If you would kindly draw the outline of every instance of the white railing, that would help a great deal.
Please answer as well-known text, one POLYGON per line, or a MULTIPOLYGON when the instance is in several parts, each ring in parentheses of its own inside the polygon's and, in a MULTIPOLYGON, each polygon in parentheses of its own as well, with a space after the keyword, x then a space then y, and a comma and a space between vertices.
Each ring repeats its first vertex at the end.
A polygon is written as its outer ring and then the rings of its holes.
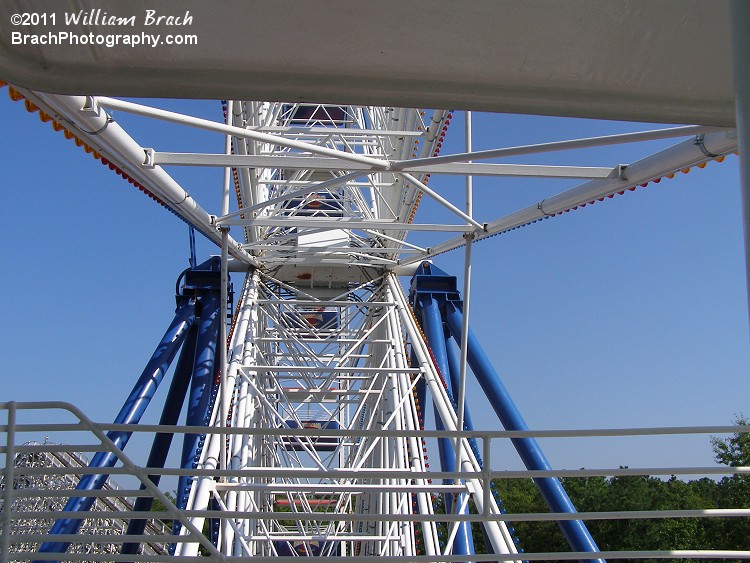
MULTIPOLYGON (((191 523, 191 518, 290 520, 290 512, 206 510, 178 510, 162 490, 153 485, 148 476, 158 474, 166 481, 180 475, 205 475, 210 472, 198 469, 185 470, 177 468, 151 469, 137 464, 109 440, 105 433, 112 430, 151 434, 156 432, 211 433, 211 429, 181 426, 95 424, 74 406, 63 402, 0 403, 6 423, 0 426, 3 435, 2 508, 0 515, 0 562, 61 559, 60 554, 36 553, 38 546, 47 541, 73 541, 73 549, 62 557, 67 561, 191 561, 196 558, 167 555, 166 545, 178 542, 199 542, 210 561, 239 561, 247 558, 223 556, 191 523), (66 513, 65 518, 80 518, 90 522, 81 533, 69 536, 49 535, 49 523, 60 517, 60 509, 44 509, 70 497, 93 497, 104 502, 88 513, 66 513), (72 491, 82 474, 105 474, 128 480, 130 487, 118 488, 109 486, 97 491, 72 491), (90 468, 80 465, 82 452, 110 451, 119 458, 114 468, 90 468), (143 496, 157 498, 166 509, 147 513, 133 511, 133 499, 143 496), (18 466, 18 461, 30 454, 54 455, 59 463, 18 466), (128 541, 156 547, 138 555, 119 555, 119 546, 128 541), (151 522, 144 535, 125 535, 128 521, 146 518, 151 522), (177 520, 189 533, 173 537, 162 522, 177 520), (121 523, 117 531, 90 524, 99 518, 121 523), (67 444, 29 442, 40 435, 50 436, 67 444), (26 422, 25 418, 47 421, 61 415, 76 422, 26 422), (68 488, 49 486, 53 479, 67 478, 68 488), (22 486, 31 479, 37 479, 34 487, 22 486), (47 486, 38 487, 39 477, 47 486)), ((245 488, 273 493, 284 489, 287 478, 311 478, 310 491, 336 492, 336 482, 343 482, 339 492, 356 493, 373 487, 366 481, 386 478, 434 481, 430 484, 413 485, 411 490, 438 494, 457 487, 465 490, 467 479, 481 480, 485 497, 490 494, 492 479, 649 475, 653 476, 686 475, 715 476, 750 474, 750 467, 688 467, 684 466, 533 471, 492 469, 492 442, 514 438, 568 438, 705 435, 750 432, 750 427, 727 426, 529 431, 474 431, 468 432, 323 429, 260 428, 256 429, 221 428, 221 434, 294 436, 346 439, 406 436, 429 440, 441 437, 478 439, 485 465, 481 471, 461 472, 349 469, 261 468, 211 471, 219 495, 235 486, 223 478, 243 477, 245 488), (442 485, 442 479, 456 480, 454 485, 442 485), (246 481, 257 478, 250 486, 246 481)), ((292 518, 297 522, 326 521, 454 522, 459 521, 479 522, 488 519, 506 522, 555 521, 578 518, 585 521, 687 518, 750 518, 750 508, 689 510, 677 509, 603 512, 555 513, 502 513, 494 511, 486 497, 479 514, 407 514, 370 515, 299 510, 292 518)), ((750 551, 697 550, 602 552, 597 556, 607 559, 750 559, 750 551)), ((499 555, 472 555, 410 556, 409 562, 498 561, 499 555)), ((591 559, 591 554, 570 552, 562 553, 522 553, 522 559, 530 561, 591 559)), ((357 557, 362 563, 404 561, 403 557, 357 557)), ((271 556, 251 558, 255 563, 264 563, 271 556)), ((288 557, 273 556, 274 562, 288 557)))

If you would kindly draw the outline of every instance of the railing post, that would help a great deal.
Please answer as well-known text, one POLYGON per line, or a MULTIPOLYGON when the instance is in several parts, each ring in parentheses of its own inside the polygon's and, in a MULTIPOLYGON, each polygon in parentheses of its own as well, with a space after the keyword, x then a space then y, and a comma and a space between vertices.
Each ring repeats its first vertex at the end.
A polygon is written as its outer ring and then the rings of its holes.
POLYGON ((490 517, 490 496, 492 484, 491 473, 491 437, 487 435, 482 435, 483 445, 483 497, 483 515, 486 519, 490 517))
POLYGON ((748 152, 750 148, 750 40, 747 33, 747 27, 750 23, 750 7, 746 1, 740 0, 732 0, 731 9, 733 66, 734 87, 737 131, 738 135, 742 203, 746 268, 746 278, 749 306, 750 304, 750 156, 748 152))
MULTIPOLYGON (((136 383, 115 420, 115 424, 138 424, 177 352, 195 318, 195 304, 193 300, 182 299, 173 320, 136 383)), ((81 518, 65 518, 66 514, 89 511, 95 502, 95 497, 81 497, 71 496, 62 511, 63 517, 57 519, 50 530, 51 537, 78 533, 84 522, 81 518)), ((110 475, 104 471, 99 474, 86 474, 80 479, 75 490, 101 490, 110 475)), ((88 466, 105 469, 113 467, 117 461, 117 454, 113 451, 100 451, 95 456, 88 466)), ((48 540, 39 546, 38 553, 65 553, 72 542, 48 540)), ((107 432, 107 437, 114 445, 117 450, 123 451, 133 431, 118 431, 107 432)))
POLYGON ((14 482, 15 435, 16 413, 16 404, 14 400, 7 404, 6 456, 4 474, 4 481, 5 485, 3 493, 2 528, 2 536, 0 539, 0 562, 5 563, 9 562, 9 544, 11 531, 14 482))
MULTIPOLYGON (((467 342, 468 362, 481 387, 506 430, 528 430, 526 423, 517 408, 472 331, 469 328, 467 342)), ((543 498, 553 512, 572 513, 576 511, 566 492, 557 478, 542 477, 533 479, 543 498)), ((597 554, 599 549, 582 520, 559 520, 558 525, 573 550, 597 554)), ((517 438, 510 439, 528 470, 551 470, 550 465, 534 438, 517 438)), ((448 303, 446 307, 446 319, 450 332, 456 341, 462 341, 462 312, 455 304, 448 303)), ((587 563, 606 563, 600 558, 580 560, 587 563)))

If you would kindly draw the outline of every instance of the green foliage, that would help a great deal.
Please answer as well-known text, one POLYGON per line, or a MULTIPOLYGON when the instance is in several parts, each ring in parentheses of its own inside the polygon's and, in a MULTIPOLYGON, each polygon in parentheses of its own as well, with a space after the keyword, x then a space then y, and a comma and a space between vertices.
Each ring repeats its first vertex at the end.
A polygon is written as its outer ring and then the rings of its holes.
MULTIPOLYGON (((529 513, 548 512, 548 508, 532 479, 502 479, 495 481, 495 487, 499 497, 502 501, 508 512, 529 513)), ((522 547, 527 551, 550 552, 565 551, 564 537, 554 522, 518 522, 508 523, 513 527, 522 547), (527 538, 533 538, 532 544, 527 543, 527 538)))
MULTIPOLYGON (((579 512, 654 511, 676 509, 750 508, 750 475, 727 476, 719 481, 705 478, 685 482, 673 476, 666 480, 648 476, 586 477, 570 477, 562 479, 562 484, 579 512)), ((665 518, 621 520, 595 520, 587 522, 587 526, 601 550, 689 550, 702 549, 725 550, 750 550, 750 518, 665 518)), ((509 513, 549 512, 547 507, 532 480, 526 479, 495 480, 496 489, 509 513)), ((515 529, 521 545, 528 552, 561 552, 570 550, 556 524, 551 522, 516 522, 511 524, 515 529)), ((726 438, 711 438, 716 462, 732 467, 750 466, 750 434, 737 432, 726 438)), ((738 425, 744 426, 750 424, 745 417, 739 416, 733 421, 738 425)), ((661 563, 671 560, 661 559, 652 561, 661 563)))
MULTIPOLYGON (((715 460, 719 463, 732 467, 750 466, 750 433, 735 432, 728 437, 723 439, 715 437, 711 439, 715 460)), ((739 474, 722 478, 717 485, 716 508, 750 508, 750 474, 739 474)), ((750 549, 750 518, 728 518, 721 520, 714 533, 720 548, 730 550, 745 550, 750 549)), ((737 415, 733 422, 739 426, 750 426, 748 419, 742 415, 737 415)))
MULTIPOLYGON (((658 510, 675 509, 701 509, 715 507, 721 484, 709 479, 685 482, 673 477, 666 481, 649 476, 621 476, 607 479, 603 477, 571 477, 561 480, 578 512, 658 510)), ((666 519, 596 520, 587 522, 587 526, 601 550, 654 550, 723 548, 717 542, 717 520, 690 518, 664 518, 666 519)), ((526 552, 564 552, 570 549, 556 524, 552 522, 518 522, 512 524, 526 552)), ((532 480, 497 480, 496 487, 509 512, 518 513, 548 512, 548 509, 532 480)))
MULTIPOLYGON (((167 508, 159 499, 154 497, 152 500, 150 511, 153 512, 167 512, 167 508)), ((164 493, 168 500, 174 504, 176 499, 176 491, 171 493, 169 492, 164 493)), ((171 531, 173 522, 170 520, 161 520, 167 529, 171 531)))
MULTIPOLYGON (((750 433, 735 432, 727 438, 723 439, 716 437, 711 437, 711 443, 713 448, 715 459, 718 463, 732 467, 750 466, 750 433)), ((737 415, 732 423, 738 426, 746 426, 750 425, 750 421, 742 415, 737 415)))

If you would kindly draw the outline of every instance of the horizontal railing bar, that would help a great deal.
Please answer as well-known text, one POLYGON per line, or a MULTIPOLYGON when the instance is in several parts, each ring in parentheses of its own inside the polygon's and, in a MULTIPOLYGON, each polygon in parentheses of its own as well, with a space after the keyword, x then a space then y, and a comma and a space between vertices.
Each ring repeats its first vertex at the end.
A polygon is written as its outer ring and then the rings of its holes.
POLYGON ((29 488, 15 489, 13 494, 15 498, 56 497, 68 498, 72 495, 79 497, 109 498, 120 500, 124 499, 127 500, 137 497, 153 497, 152 493, 144 489, 115 489, 109 488, 102 490, 85 490, 61 489, 49 489, 30 487, 29 488))
MULTIPOLYGON (((282 475, 286 478, 342 479, 362 479, 375 480, 388 478, 411 479, 475 479, 480 480, 486 477, 494 479, 514 479, 558 477, 578 477, 652 475, 730 475, 750 474, 750 467, 696 467, 573 469, 480 471, 451 471, 413 471, 409 469, 373 468, 354 470, 335 469, 325 470, 306 468, 272 467, 248 467, 238 470, 157 468, 141 467, 143 471, 164 476, 226 477, 267 478, 282 475)), ((62 467, 53 468, 17 468, 13 471, 18 475, 59 475, 78 474, 133 475, 127 468, 119 467, 105 469, 92 467, 76 467, 75 471, 62 467)))
MULTIPOLYGON (((442 555, 414 555, 408 557, 409 563, 458 563, 470 561, 479 563, 501 561, 520 561, 581 560, 591 560, 592 552, 544 552, 534 553, 524 552, 515 556, 507 555, 508 559, 499 559, 498 554, 442 555)), ((596 552, 596 558, 617 559, 668 559, 672 558, 697 559, 750 559, 750 551, 714 550, 687 550, 655 551, 604 551, 596 552)), ((201 556, 174 556, 142 555, 100 554, 85 553, 79 554, 69 553, 65 555, 65 561, 104 561, 121 562, 138 561, 146 563, 170 562, 175 563, 192 563, 206 560, 201 556)), ((238 557, 227 556, 222 559, 227 563, 299 563, 299 556, 266 556, 238 557)), ((356 557, 357 563, 403 563, 404 556, 364 556, 360 555, 356 557)), ((59 560, 60 555, 56 553, 34 553, 34 560, 59 560)), ((324 556, 305 556, 305 563, 330 563, 331 558, 324 556)))
MULTIPOLYGON (((198 517, 203 518, 260 519, 280 521, 294 519, 304 521, 353 521, 376 522, 382 521, 397 522, 482 522, 488 520, 484 514, 384 514, 376 513, 368 514, 300 511, 293 512, 231 511, 203 510, 184 510, 180 513, 188 518, 198 517)), ((583 512, 561 513, 491 513, 490 520, 508 522, 537 522, 571 520, 628 520, 688 518, 738 518, 750 516, 750 509, 686 509, 682 510, 583 512)), ((90 513, 74 512, 65 515, 67 519, 82 520, 100 518, 110 518, 119 520, 142 519, 144 513, 136 512, 96 511, 90 513)), ((60 515, 57 511, 28 511, 19 514, 19 518, 27 515, 42 519, 50 519, 60 515)), ((155 511, 148 513, 159 520, 172 520, 170 513, 163 511, 155 511)))
MULTIPOLYGON (((624 428, 578 429, 510 431, 494 430, 454 431, 421 430, 415 431, 381 431, 401 435, 435 437, 465 437, 514 438, 533 437, 542 438, 565 437, 595 437, 690 434, 715 434, 750 433, 750 426, 734 425, 715 425, 710 426, 646 427, 624 428), (402 434, 405 432, 413 432, 410 434, 402 434)), ((68 411, 75 415, 78 410, 72 404, 60 401, 41 401, 39 402, 16 402, 13 407, 17 410, 29 410, 58 409, 68 411)), ((133 430, 147 428, 151 431, 163 431, 178 428, 185 429, 191 433, 204 427, 190 426, 146 425, 117 425, 97 422, 97 427, 102 429, 133 430)), ((74 424, 64 424, 64 429, 86 427, 82 422, 74 424)), ((57 430, 58 426, 49 424, 41 425, 33 425, 57 430)), ((7 410, 10 404, 3 401, 0 405, 0 410, 7 410)), ((0 431, 7 431, 7 425, 0 425, 0 431)), ((224 427, 220 432, 225 433, 233 429, 224 427)), ((371 431, 361 430, 362 436, 371 431)), ((23 428, 23 425, 17 424, 15 428, 23 428)))
MULTIPOLYGON (((615 429, 537 430, 517 431, 489 430, 457 431, 435 430, 398 430, 376 429, 367 430, 327 429, 321 431, 331 436, 339 435, 368 437, 379 436, 385 437, 464 438, 486 438, 491 439, 536 437, 545 438, 626 437, 713 434, 750 433, 750 426, 703 426, 701 427, 652 427, 615 429)), ((105 431, 153 432, 186 433, 265 435, 280 430, 287 434, 287 429, 248 428, 229 428, 213 429, 211 427, 183 425, 179 426, 161 425, 96 423, 96 427, 105 431)), ((308 371, 323 373, 333 371, 370 373, 371 372, 393 372, 420 373, 418 368, 399 369, 386 367, 380 368, 344 367, 254 366, 242 366, 242 369, 254 371, 271 371, 271 369, 290 372, 295 371, 308 371)), ((28 423, 15 425, 15 432, 37 432, 46 430, 63 432, 89 430, 85 423, 28 423)), ((7 432, 7 425, 0 425, 0 432, 7 432)), ((296 432, 304 429, 288 429, 296 432)))
MULTIPOLYGON (((130 542, 141 542, 150 544, 159 543, 183 543, 195 541, 195 538, 187 535, 180 536, 178 540, 176 535, 168 534, 156 534, 152 535, 144 534, 138 535, 81 533, 79 534, 11 534, 12 541, 25 542, 42 542, 50 540, 65 542, 71 542, 75 544, 87 542, 91 542, 111 544, 120 544, 130 542)), ((100 514, 96 512, 92 514, 100 514)))
POLYGON ((389 484, 308 484, 276 483, 217 483, 215 488, 219 491, 260 491, 272 494, 283 494, 287 492, 307 492, 315 494, 335 494, 347 492, 357 492, 374 489, 381 491, 397 492, 402 491, 409 492, 417 490, 427 490, 435 492, 458 492, 467 490, 466 485, 436 485, 426 484, 422 485, 412 484, 405 485, 389 484))

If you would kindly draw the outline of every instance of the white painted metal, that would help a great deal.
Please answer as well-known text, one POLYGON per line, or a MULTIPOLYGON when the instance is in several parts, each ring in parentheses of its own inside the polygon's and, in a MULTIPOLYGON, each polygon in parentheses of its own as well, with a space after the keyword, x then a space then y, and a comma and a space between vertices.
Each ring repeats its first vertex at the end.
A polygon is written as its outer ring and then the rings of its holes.
MULTIPOLYGON (((117 123, 90 103, 90 99, 80 96, 65 96, 35 92, 24 92, 25 96, 50 115, 60 116, 63 126, 70 128, 70 132, 82 139, 88 145, 107 157, 111 162, 147 187, 153 193, 160 198, 179 215, 220 246, 221 242, 221 235, 212 225, 211 216, 176 182, 160 166, 147 169, 142 166, 143 150, 117 123)), ((252 258, 239 248, 236 241, 228 239, 229 251, 234 258, 246 263, 253 263, 252 258)))
POLYGON ((745 243, 746 274, 748 293, 748 304, 750 308, 750 159, 747 154, 750 146, 750 72, 748 68, 748 57, 750 57, 750 44, 746 32, 746 27, 750 19, 750 10, 747 3, 736 0, 732 0, 731 12, 732 16, 732 42, 733 66, 736 118, 740 149, 740 167, 743 219, 745 243))
MULTIPOLYGON (((474 235, 466 233, 463 280, 463 290, 462 295, 464 303, 462 321, 462 334, 460 343, 459 362, 459 386, 456 394, 457 410, 457 429, 464 430, 468 344, 468 332, 470 315, 471 293, 471 273, 472 267, 471 254, 474 235)), ((473 216, 473 179, 471 175, 466 176, 466 212, 468 216, 473 216)), ((467 153, 472 153, 472 112, 466 112, 465 119, 465 144, 467 153)), ((455 454, 457 466, 461 466, 461 458, 462 452, 456 439, 455 454)))
POLYGON ((254 140, 314 154, 325 155, 344 160, 369 165, 376 168, 387 168, 386 163, 354 154, 318 146, 312 143, 287 138, 283 136, 268 134, 255 130, 217 123, 209 120, 188 116, 174 112, 154 108, 131 102, 105 97, 101 97, 96 99, 100 106, 166 121, 203 129, 220 132, 240 138, 246 138, 254 140))
MULTIPOLYGON (((283 162, 279 162, 279 157, 269 156, 246 156, 214 154, 157 152, 150 149, 147 152, 147 162, 158 165, 234 167, 241 168, 272 168, 282 166, 286 169, 307 170, 329 170, 333 168, 350 171, 355 170, 365 172, 377 171, 379 169, 356 163, 340 163, 336 159, 321 157, 285 157, 283 162)), ((420 165, 409 166, 394 165, 397 169, 422 174, 432 174, 490 176, 562 178, 605 178, 618 174, 618 169, 609 167, 558 166, 440 162, 438 156, 434 164, 427 163, 420 165)), ((480 153, 474 153, 481 158, 496 158, 496 156, 485 156, 480 153)), ((692 128, 696 130, 717 130, 714 128, 692 128)), ((460 155, 465 159, 473 155, 467 155, 460 155)))
MULTIPOLYGON (((469 118, 465 154, 436 156, 451 112, 386 107, 228 100, 225 124, 109 98, 84 98, 25 92, 35 104, 60 116, 65 125, 222 247, 222 279, 239 264, 253 267, 245 279, 226 358, 222 358, 221 386, 196 470, 164 470, 164 475, 188 474, 194 477, 186 511, 167 508, 181 523, 175 554, 187 560, 198 557, 201 545, 217 558, 252 557, 257 560, 289 554, 357 557, 363 560, 450 561, 454 526, 449 525, 448 542, 438 534, 439 525, 466 520, 481 523, 498 560, 518 560, 516 546, 489 487, 490 478, 566 475, 562 472, 503 472, 491 469, 489 436, 508 438, 509 434, 479 432, 485 442, 483 469, 463 428, 466 367, 464 342, 457 409, 453 407, 395 274, 440 253, 466 245, 463 291, 468 321, 472 265, 472 242, 609 195, 737 149, 734 131, 690 127, 473 152, 469 118), (690 135, 690 139, 631 165, 590 169, 474 163, 470 160, 665 138, 690 135), (498 219, 472 207, 472 174, 550 177, 595 177, 593 181, 498 219), (215 132, 225 143, 223 155, 171 154, 140 146, 105 115, 105 107, 215 132), (424 440, 437 434, 422 429, 414 388, 423 381, 439 418, 456 447, 458 472, 429 471, 424 440), (160 167, 165 164, 230 166, 213 205, 200 206, 160 167), (428 182, 430 174, 468 174, 465 209, 428 182), (478 515, 435 514, 434 494, 457 493, 460 504, 473 500, 478 515), (418 222, 417 208, 424 194, 451 212, 455 224, 418 222), (403 240, 412 231, 461 235, 423 247, 403 240), (217 549, 198 534, 209 517, 222 521, 217 549), (241 232, 241 243, 228 236, 229 227, 241 232), (226 203, 233 183, 237 205, 226 203), (437 484, 437 479, 449 479, 454 485, 437 484)), ((128 461, 127 470, 142 481, 148 474, 128 461)), ((575 471, 576 475, 599 475, 603 470, 575 471)), ((6 480, 13 478, 13 468, 5 467, 6 480)), ((627 474, 621 469, 602 474, 627 474)))
MULTIPOLYGON (((341 325, 317 328, 304 320, 305 312, 317 307, 317 303, 298 294, 290 301, 277 294, 283 290, 273 279, 261 276, 258 281, 259 299, 248 293, 243 302, 253 309, 257 324, 252 331, 277 334, 278 341, 259 345, 254 356, 245 356, 241 363, 235 354, 232 363, 238 371, 238 412, 246 413, 251 403, 255 413, 252 424, 282 429, 289 421, 300 427, 312 422, 304 417, 315 416, 314 423, 335 422, 341 428, 356 429, 346 424, 357 424, 369 430, 376 423, 386 428, 416 430, 413 406, 403 410, 412 401, 410 380, 419 370, 405 369, 402 352, 395 352, 401 340, 393 306, 387 306, 380 290, 363 290, 372 297, 361 302, 350 300, 357 294, 345 291, 335 302, 341 325), (336 402, 328 403, 319 400, 321 390, 336 394, 336 402), (354 350, 369 350, 369 365, 357 366, 362 356, 354 350), (349 344, 342 344, 336 337, 342 335, 349 337, 349 344), (352 373, 365 376, 352 381, 352 373)), ((217 489, 231 495, 227 506, 244 505, 267 511, 273 506, 274 490, 284 491, 281 498, 309 516, 313 515, 314 502, 326 498, 337 511, 384 514, 392 509, 411 510, 411 502, 407 502, 411 492, 403 478, 386 479, 385 486, 397 487, 384 496, 381 486, 366 505, 353 496, 354 491, 372 489, 378 482, 336 478, 342 459, 346 467, 376 469, 385 475, 392 469, 402 471, 411 467, 404 456, 407 438, 354 441, 339 441, 322 447, 313 439, 267 435, 250 455, 240 459, 233 455, 233 468, 246 474, 253 468, 272 467, 281 480, 276 483, 243 479, 230 481, 217 489), (314 483, 299 479, 288 469, 301 469, 309 465, 320 471, 314 483), (327 448, 336 449, 332 454, 324 453, 327 448), (336 493, 326 495, 326 489, 336 493)), ((297 524, 293 528, 283 527, 276 521, 234 522, 234 536, 248 556, 274 552, 279 537, 286 538, 294 528, 301 542, 308 541, 311 532, 332 546, 345 541, 349 551, 357 549, 357 543, 364 541, 356 532, 357 524, 302 521, 296 514, 297 524), (236 529, 247 530, 247 538, 236 538, 236 529)), ((363 548, 367 552, 385 554, 413 554, 413 529, 409 526, 393 524, 384 532, 381 526, 363 528, 371 538, 363 548), (397 537, 399 547, 394 553, 392 539, 397 537)), ((204 494, 191 496, 192 508, 204 511, 211 496, 204 494)), ((211 478, 196 481, 196 489, 208 492, 216 488, 211 478)), ((208 466, 216 454, 211 439, 200 467, 208 466)), ((237 331, 232 349, 237 350, 250 332, 237 331)), ((187 544, 180 553, 187 556, 197 554, 197 544, 187 544)), ((245 441, 243 436, 231 436, 229 448, 236 452, 241 448, 233 440, 245 441)), ((422 459, 420 447, 412 460, 422 459)), ((193 524, 202 525, 202 518, 198 517, 193 524)), ((422 464, 412 468, 424 471, 422 464)), ((239 550, 235 542, 231 552, 239 550)))
POLYGON ((670 128, 589 138, 542 143, 531 145, 493 149, 481 151, 460 153, 425 159, 420 158, 393 164, 391 168, 409 170, 426 165, 431 166, 496 158, 553 152, 557 151, 590 148, 628 143, 640 142, 719 132, 723 128, 700 126, 682 126, 670 128))
MULTIPOLYGON (((3 453, 16 453, 15 462, 3 467, 3 485, 9 476, 33 478, 34 486, 3 487, 4 505, 14 507, 9 511, 3 511, 3 517, 14 529, 28 521, 28 510, 38 508, 33 498, 42 503, 63 501, 69 493, 55 484, 60 479, 76 479, 81 472, 80 461, 74 461, 71 452, 103 448, 116 454, 127 466, 106 471, 120 479, 126 473, 137 475, 140 481, 148 485, 148 471, 134 464, 105 439, 100 446, 92 446, 89 433, 99 437, 116 426, 95 424, 73 407, 64 403, 2 403, 0 407, 8 415, 0 429, 3 434, 3 453), (66 431, 71 445, 24 443, 24 436, 40 432, 53 436, 66 431), (29 424, 23 414, 36 413, 31 420, 43 419, 48 422, 29 424), (51 458, 60 460, 53 466, 35 461, 51 458), (70 414, 81 423, 72 426, 70 414)), ((496 521, 541 521, 557 518, 613 519, 699 517, 750 517, 750 509, 705 510, 627 511, 612 513, 584 513, 577 515, 525 514, 493 514, 496 521)), ((284 482, 277 488, 262 477, 249 487, 234 486, 247 476, 245 471, 233 471, 233 482, 214 485, 217 493, 259 490, 274 493, 299 494, 307 489, 316 493, 333 492, 352 494, 375 487, 351 483, 324 490, 329 485, 304 482, 294 487, 284 482)), ((653 428, 532 432, 538 435, 577 436, 677 435, 694 433, 713 434, 739 431, 750 432, 750 427, 653 428)), ((157 520, 180 514, 159 490, 145 491, 108 487, 101 491, 87 494, 101 499, 105 505, 104 518, 128 520, 139 515, 121 504, 123 497, 154 494, 164 501, 168 512, 152 514, 157 520)), ((383 520, 390 522, 412 521, 430 523, 437 519, 453 522, 458 520, 457 515, 435 516, 426 511, 416 515, 394 513, 362 515, 348 513, 339 515, 308 511, 294 515, 300 521, 348 522, 383 520)), ((274 536, 263 534, 252 536, 238 524, 252 518, 281 520, 285 518, 284 514, 259 512, 257 502, 251 498, 251 508, 234 510, 222 503, 215 509, 203 512, 202 516, 221 517, 225 515, 231 519, 233 529, 242 531, 249 539, 238 543, 245 550, 274 536)), ((45 527, 31 527, 24 536, 14 532, 5 537, 11 549, 0 554, 1 561, 24 559, 34 557, 33 545, 49 538, 45 527)), ((103 536, 99 531, 93 530, 78 537, 80 542, 103 542, 104 553, 89 552, 77 558, 76 552, 65 556, 72 560, 105 561, 111 560, 119 542, 135 539, 116 535, 103 536)), ((353 431, 338 431, 368 440, 397 439, 399 435, 418 437, 435 435, 434 431, 398 431, 373 428, 353 431)), ((260 427, 245 429, 233 427, 228 432, 244 442, 251 437, 263 439, 268 430, 260 427)), ((654 474, 653 468, 599 469, 597 474, 616 475, 654 474)), ((506 438, 516 434, 500 431, 472 433, 484 440, 506 438)), ((393 467, 373 478, 399 480, 406 474, 393 467)), ((138 537, 147 542, 166 542, 171 538, 152 528, 157 534, 138 537)), ((160 557, 145 554, 133 556, 134 561, 173 561, 169 556, 160 557)), ((302 441, 315 437, 309 430, 276 430, 298 435, 302 441)), ((750 468, 734 467, 717 468, 725 474, 741 474, 749 472, 750 468)), ((130 428, 136 432, 173 431, 172 427, 141 427, 130 428)), ((439 493, 449 487, 422 482, 420 489, 439 493)), ((50 519, 58 515, 57 510, 41 509, 36 517, 50 519)), ((338 542, 361 540, 365 535, 335 536, 338 542)), ((244 308, 240 321, 246 323, 252 321, 251 308, 244 308)), ((723 552, 705 552, 704 557, 731 557, 723 552)), ((662 468, 662 474, 679 473, 686 468, 662 468)), ((734 559, 750 557, 750 552, 739 552, 731 555, 734 559)), ((396 483, 391 489, 395 492, 409 489, 396 483)), ((464 518, 479 522, 484 517, 480 514, 464 518)), ((370 537, 373 542, 382 540, 387 534, 370 537)), ((429 558, 436 561, 452 560, 435 555, 429 558)), ((688 552, 678 552, 673 557, 689 557, 688 552)), ((324 536, 309 534, 300 541, 324 536)), ((486 472, 504 474, 508 472, 497 472, 486 466, 486 472)), ((630 553, 611 556, 634 558, 630 553)), ((708 468, 693 468, 694 475, 708 468)), ((524 554, 524 558, 535 559, 534 554, 524 554)), ((191 522, 179 515, 186 526, 191 522)), ((574 474, 581 470, 567 470, 568 474, 574 474)), ((252 354, 251 350, 244 348, 243 353, 252 354)), ((567 473, 556 471, 547 475, 567 473)), ((210 432, 222 432, 219 427, 210 432)), ((163 470, 167 475, 175 470, 163 470)), ((440 434, 451 436, 449 431, 440 434)), ((189 431, 183 427, 180 432, 189 431)))
MULTIPOLYGON (((724 155, 737 149, 737 134, 735 130, 705 134, 700 144, 694 139, 683 142, 627 166, 622 178, 595 180, 541 201, 534 205, 487 223, 485 233, 477 234, 477 240, 563 212, 575 207, 592 202, 650 181, 674 174, 691 167, 712 160, 704 151, 717 156, 724 155)), ((462 247, 466 243, 463 237, 458 237, 432 247, 428 251, 403 260, 402 264, 416 263, 447 251, 462 247)))

